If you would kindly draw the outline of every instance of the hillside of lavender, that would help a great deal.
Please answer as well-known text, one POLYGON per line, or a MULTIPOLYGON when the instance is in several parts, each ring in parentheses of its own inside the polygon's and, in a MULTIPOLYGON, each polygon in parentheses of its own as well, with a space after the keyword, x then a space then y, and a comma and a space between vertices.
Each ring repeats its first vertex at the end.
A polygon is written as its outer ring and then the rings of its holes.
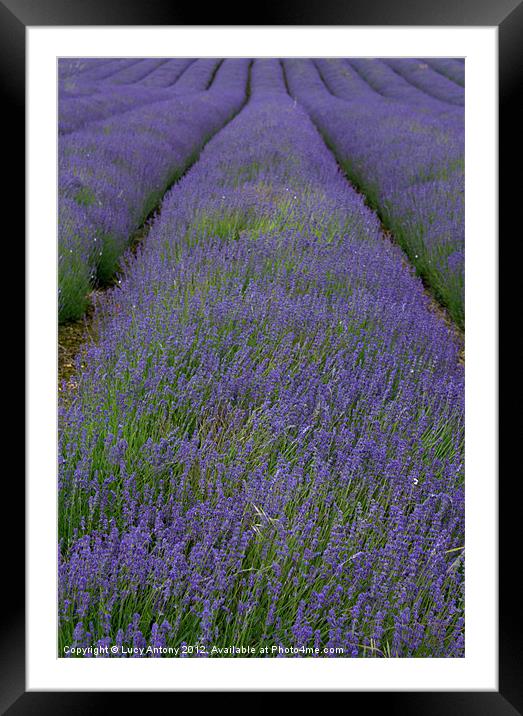
POLYGON ((387 59, 286 59, 74 58, 59 61, 59 258, 58 319, 93 322, 73 387, 62 385, 59 400, 58 493, 58 657, 457 658, 465 655, 464 390, 464 61, 451 58, 387 59))

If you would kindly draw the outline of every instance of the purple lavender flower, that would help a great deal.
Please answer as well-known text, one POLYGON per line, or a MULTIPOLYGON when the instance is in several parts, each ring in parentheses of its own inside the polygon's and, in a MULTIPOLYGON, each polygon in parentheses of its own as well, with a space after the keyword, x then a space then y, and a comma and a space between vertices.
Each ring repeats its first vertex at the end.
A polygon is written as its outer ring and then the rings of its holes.
MULTIPOLYGON (((300 65, 257 59, 250 69, 250 99, 227 125, 226 116, 247 85, 248 61, 223 61, 205 92, 150 105, 63 140, 62 188, 65 207, 89 189, 115 212, 84 211, 90 222, 131 226, 128 216, 140 194, 132 167, 150 179, 163 154, 142 157, 143 147, 176 146, 169 113, 161 108, 183 108, 197 129, 185 128, 192 141, 210 116, 221 116, 224 127, 209 140, 195 165, 164 195, 162 207, 135 258, 125 261, 120 283, 107 292, 95 311, 96 342, 88 347, 77 393, 59 412, 59 590, 60 644, 92 647, 115 643, 121 656, 156 656, 147 649, 179 649, 179 658, 208 656, 194 647, 277 647, 267 657, 461 657, 464 653, 464 375, 458 339, 433 307, 419 277, 408 267, 402 249, 385 238, 378 217, 345 178, 314 124, 342 127, 347 106, 354 109, 354 156, 374 167, 371 142, 361 151, 366 100, 337 100, 323 84, 332 68, 328 62, 304 63, 315 79, 310 94, 301 88, 300 65), (117 127, 125 116, 124 130, 140 137, 149 119, 161 135, 135 147, 104 141, 104 127, 117 127), (128 175, 123 213, 102 176, 118 177, 120 169, 128 175), (86 155, 99 139, 100 167, 86 155), (304 107, 286 94, 286 79, 303 101, 304 107), (118 157, 119 169, 108 170, 110 156, 118 157), (228 82, 242 91, 228 94, 228 82)), ((431 242, 444 244, 439 217, 430 216, 430 195, 408 189, 442 179, 417 178, 442 157, 459 156, 459 138, 420 149, 416 165, 400 164, 383 197, 404 190, 432 227, 431 242)), ((409 108, 391 99, 399 113, 388 115, 390 138, 399 135, 409 108)), ((439 118, 420 126, 421 136, 443 137, 439 118)), ((454 260, 446 248, 439 253, 447 271, 454 260)), ((354 76, 349 78, 365 97, 369 93, 354 76)))

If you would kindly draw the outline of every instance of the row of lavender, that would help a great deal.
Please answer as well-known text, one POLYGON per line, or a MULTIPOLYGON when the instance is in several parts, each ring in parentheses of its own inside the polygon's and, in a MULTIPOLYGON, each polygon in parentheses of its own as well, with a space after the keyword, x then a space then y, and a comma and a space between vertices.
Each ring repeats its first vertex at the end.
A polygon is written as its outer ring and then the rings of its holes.
MULTIPOLYGON (((289 91, 306 109, 350 178, 361 188, 406 252, 409 258, 460 327, 464 327, 464 88, 433 69, 425 62, 410 60, 301 60, 283 60, 289 91)), ((445 67, 457 75, 462 62, 448 60, 445 67)))
POLYGON ((449 79, 450 79, 463 87, 465 86, 465 63, 464 58, 430 58, 423 61, 429 68, 433 69, 449 79))
MULTIPOLYGON (((463 246, 464 241, 463 116, 459 104, 463 102, 464 64, 457 60, 352 60, 320 60, 296 70, 297 62, 291 63, 290 84, 297 97, 325 115, 320 128, 328 137, 339 159, 355 181, 360 184, 395 234, 420 272, 460 326, 464 325, 463 246), (339 101, 334 109, 332 95, 351 103, 349 107, 339 101), (432 152, 435 141, 439 155, 432 152)), ((220 60, 156 59, 116 59, 103 61, 63 61, 61 86, 60 125, 64 134, 89 124, 97 118, 110 116, 179 95, 201 92, 212 83, 213 91, 219 92, 220 60)), ((85 309, 87 291, 96 277, 112 275, 121 250, 121 236, 113 256, 97 260, 100 237, 86 219, 72 216, 83 210, 66 205, 59 215, 67 236, 74 234, 74 247, 68 242, 61 253, 60 320, 79 317, 85 309)), ((86 203, 82 192, 79 203, 86 203)))
POLYGON ((92 66, 88 65, 83 72, 66 77, 60 82, 59 103, 59 134, 66 134, 79 129, 93 121, 104 119, 140 106, 182 94, 201 92, 209 89, 222 62, 221 60, 208 58, 199 60, 181 59, 157 60, 117 60, 92 66))
MULTIPOLYGON (((250 60, 227 60, 221 64, 213 60, 192 64, 185 74, 193 67, 198 71, 192 74, 192 81, 177 93, 172 92, 169 98, 157 97, 138 107, 101 121, 90 121, 80 130, 61 136, 59 146, 59 317, 61 321, 77 318, 85 311, 88 293, 95 282, 105 282, 112 277, 133 231, 138 228, 169 186, 193 162, 204 143, 240 109, 246 98, 250 60), (210 89, 202 92, 202 66, 206 76, 217 70, 210 89)), ((116 74, 111 74, 113 81, 124 72, 136 71, 136 64, 122 66, 116 74)), ((79 76, 98 74, 108 67, 104 64, 88 69, 79 76)), ((80 100, 90 104, 96 103, 99 93, 80 100)), ((129 98, 134 91, 126 88, 121 96, 129 98)), ((115 84, 106 94, 113 97, 115 84)))
POLYGON ((166 648, 199 644, 207 648, 280 646, 295 649, 335 650, 346 657, 419 656, 463 656, 464 522, 463 467, 463 370, 458 361, 458 347, 444 322, 432 312, 420 280, 405 265, 401 250, 381 237, 378 219, 345 180, 305 111, 288 97, 279 62, 256 60, 252 68, 250 102, 204 149, 198 162, 168 194, 146 242, 97 312, 99 343, 90 347, 76 397, 60 414, 59 561, 59 648, 127 647, 144 656, 160 656, 166 648))
MULTIPOLYGON (((197 60, 172 58, 140 60, 133 59, 97 60, 62 60, 59 66, 60 94, 59 131, 64 134, 73 131, 89 122, 125 111, 132 106, 137 106, 159 98, 168 98, 172 92, 179 93, 202 91, 209 87, 222 60, 209 58, 197 60), (91 102, 83 101, 90 96, 91 102)), ((373 61, 352 59, 351 64, 379 94, 410 103, 436 113, 446 108, 443 104, 429 100, 438 96, 445 102, 463 104, 463 97, 454 83, 464 86, 464 64, 455 59, 404 60, 373 61), (455 82, 448 82, 437 74, 453 79, 455 82)), ((351 89, 359 93, 365 82, 358 88, 352 83, 351 89)))

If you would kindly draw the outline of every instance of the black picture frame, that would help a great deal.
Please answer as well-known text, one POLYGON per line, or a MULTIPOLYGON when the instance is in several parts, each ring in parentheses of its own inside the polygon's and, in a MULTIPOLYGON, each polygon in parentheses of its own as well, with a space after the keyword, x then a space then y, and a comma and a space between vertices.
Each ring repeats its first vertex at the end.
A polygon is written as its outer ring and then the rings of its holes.
MULTIPOLYGON (((255 15, 238 17, 237 10, 219 3, 203 11, 209 25, 426 25, 497 26, 499 31, 499 110, 500 148, 499 235, 506 232, 520 202, 521 183, 516 181, 521 143, 520 88, 523 82, 522 42, 523 34, 523 4, 516 0, 438 0, 405 0, 401 3, 384 0, 359 0, 343 3, 325 0, 318 6, 293 1, 263 6, 263 22, 255 15)), ((165 0, 148 1, 128 0, 0 0, 0 85, 3 97, 2 123, 4 143, 14 149, 13 159, 4 165, 4 177, 8 173, 7 192, 4 196, 13 225, 9 241, 23 247, 24 204, 25 106, 25 28, 29 26, 93 25, 196 25, 202 11, 194 6, 179 7, 165 0)), ((510 480, 508 484, 500 480, 499 549, 499 692, 350 692, 348 706, 352 708, 359 699, 366 709, 383 709, 386 714, 482 714, 486 716, 523 714, 523 644, 520 613, 521 595, 517 588, 519 528, 519 500, 514 500, 510 480)), ((24 486, 20 471, 10 471, 11 479, 4 504, 9 503, 17 533, 11 533, 2 550, 4 579, 7 605, 1 612, 0 653, 0 710, 12 716, 23 714, 88 714, 121 707, 121 692, 25 692, 25 552, 23 532, 25 505, 24 486)), ((500 296, 500 306, 511 303, 512 281, 507 281, 500 296)), ((152 694, 132 693, 134 706, 139 708, 152 694)), ((266 695, 255 704, 262 707, 266 695)))

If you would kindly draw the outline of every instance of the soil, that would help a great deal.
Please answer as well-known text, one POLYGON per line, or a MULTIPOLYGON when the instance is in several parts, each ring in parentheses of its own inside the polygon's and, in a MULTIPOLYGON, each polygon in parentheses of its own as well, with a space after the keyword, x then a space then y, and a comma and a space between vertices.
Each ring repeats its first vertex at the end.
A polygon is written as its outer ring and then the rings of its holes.
POLYGON ((58 325, 58 391, 65 399, 78 388, 78 383, 75 376, 79 373, 83 365, 83 358, 86 346, 96 338, 93 325, 94 305, 94 296, 101 291, 94 291, 88 296, 89 305, 85 315, 79 320, 58 325))

